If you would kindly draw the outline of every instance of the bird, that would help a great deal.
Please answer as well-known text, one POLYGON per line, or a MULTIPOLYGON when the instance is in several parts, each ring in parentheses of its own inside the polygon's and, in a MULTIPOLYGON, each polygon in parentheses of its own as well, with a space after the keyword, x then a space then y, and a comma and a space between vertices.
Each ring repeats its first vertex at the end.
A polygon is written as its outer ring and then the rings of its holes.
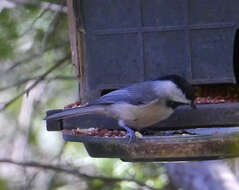
POLYGON ((135 142, 136 138, 134 130, 140 130, 151 126, 168 118, 179 106, 186 105, 191 105, 192 108, 196 108, 194 101, 195 99, 194 88, 186 79, 178 75, 166 75, 156 79, 132 84, 128 86, 108 93, 89 103, 85 106, 66 109, 61 112, 46 117, 45 120, 57 120, 91 114, 98 114, 118 120, 118 125, 127 131, 126 135, 129 139, 130 144, 135 142))

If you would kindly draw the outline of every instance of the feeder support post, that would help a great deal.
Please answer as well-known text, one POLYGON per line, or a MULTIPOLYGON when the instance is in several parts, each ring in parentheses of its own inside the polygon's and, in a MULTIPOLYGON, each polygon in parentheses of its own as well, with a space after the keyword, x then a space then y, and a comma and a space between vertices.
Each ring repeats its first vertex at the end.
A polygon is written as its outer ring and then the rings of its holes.
MULTIPOLYGON (((72 59, 72 60, 75 67, 75 73, 78 80, 79 85, 79 89, 80 89, 81 86, 83 90, 88 88, 85 88, 86 82, 85 80, 84 82, 84 52, 83 43, 84 29, 80 30, 78 25, 77 24, 77 18, 76 14, 81 14, 76 12, 74 8, 74 0, 67 0, 67 9, 68 19, 69 37, 71 45, 72 59)), ((85 100, 81 97, 85 97, 82 95, 85 93, 87 93, 82 90, 79 90, 79 99, 83 102, 81 103, 85 103, 85 100)), ((83 23, 81 23, 82 25, 83 27, 83 23)))

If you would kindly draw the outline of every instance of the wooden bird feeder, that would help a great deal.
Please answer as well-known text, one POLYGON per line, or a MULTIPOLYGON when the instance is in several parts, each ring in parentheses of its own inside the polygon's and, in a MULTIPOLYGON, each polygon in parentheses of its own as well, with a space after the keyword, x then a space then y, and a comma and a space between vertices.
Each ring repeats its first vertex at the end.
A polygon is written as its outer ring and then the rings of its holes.
MULTIPOLYGON (((186 106, 179 108, 171 117, 151 128, 142 131, 143 136, 138 136, 135 143, 130 145, 115 120, 101 116, 93 115, 47 122, 47 131, 62 131, 65 141, 83 142, 90 156, 97 157, 119 158, 125 161, 178 161, 219 159, 239 156, 239 85, 237 84, 239 76, 239 1, 229 1, 213 0, 209 1, 201 0, 193 1, 185 0, 179 1, 157 0, 146 1, 140 0, 131 1, 125 0, 117 0, 113 2, 106 0, 67 0, 70 36, 73 60, 75 65, 80 87, 80 102, 84 104, 109 92, 136 82, 153 79, 163 75, 176 74, 183 76, 195 86, 197 96, 196 100, 198 109, 193 110, 186 106)), ((48 110, 47 115, 62 111, 63 110, 48 110)))

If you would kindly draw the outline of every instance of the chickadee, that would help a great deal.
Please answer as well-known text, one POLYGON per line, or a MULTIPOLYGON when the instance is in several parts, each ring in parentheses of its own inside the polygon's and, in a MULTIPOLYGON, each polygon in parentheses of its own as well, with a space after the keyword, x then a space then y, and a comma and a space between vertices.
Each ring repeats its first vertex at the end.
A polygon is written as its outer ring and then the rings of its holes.
POLYGON ((90 114, 101 114, 118 120, 118 125, 126 130, 131 144, 135 139, 135 132, 130 128, 136 129, 140 129, 148 127, 160 121, 167 119, 174 111, 178 106, 188 104, 189 104, 195 109, 194 98, 195 100, 193 87, 183 78, 177 75, 169 75, 153 81, 148 81, 137 83, 121 89, 113 91, 105 95, 90 103, 86 106, 69 109, 63 111, 46 117, 45 120, 56 120, 73 117, 90 114))

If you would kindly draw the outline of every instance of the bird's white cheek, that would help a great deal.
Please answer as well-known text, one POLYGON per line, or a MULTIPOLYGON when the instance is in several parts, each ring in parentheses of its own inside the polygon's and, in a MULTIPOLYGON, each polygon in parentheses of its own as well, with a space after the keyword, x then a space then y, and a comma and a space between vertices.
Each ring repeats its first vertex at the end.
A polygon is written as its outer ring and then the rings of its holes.
POLYGON ((171 98, 175 101, 184 103, 189 104, 191 103, 191 100, 187 99, 186 97, 180 90, 176 89, 173 94, 172 92, 171 94, 171 98))

